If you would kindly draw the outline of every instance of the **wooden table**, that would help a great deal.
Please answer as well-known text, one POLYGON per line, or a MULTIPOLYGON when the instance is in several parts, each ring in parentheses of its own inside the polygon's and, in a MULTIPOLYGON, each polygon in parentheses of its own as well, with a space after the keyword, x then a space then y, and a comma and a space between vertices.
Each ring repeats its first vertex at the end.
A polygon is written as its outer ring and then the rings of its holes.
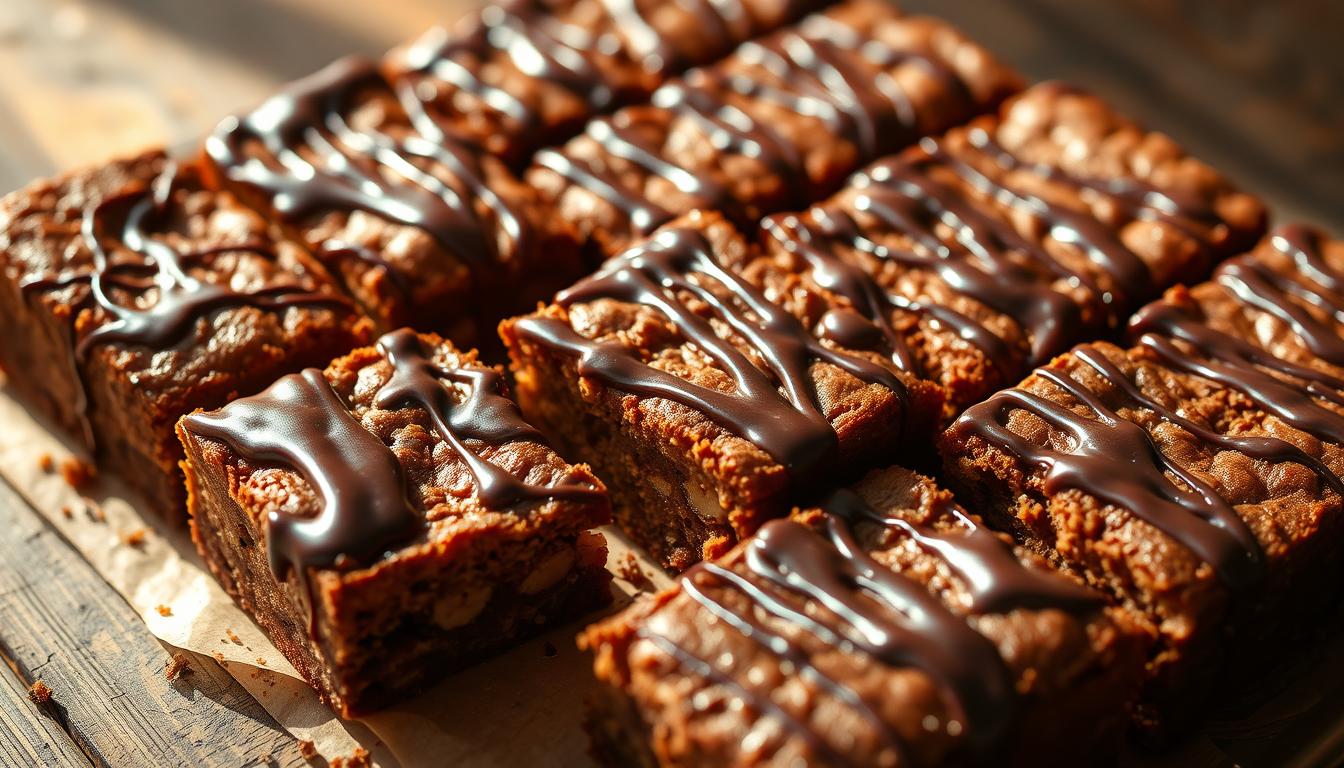
MULTIPOLYGON (((1327 0, 1014 0, 1010 2, 904 0, 907 9, 933 10, 948 17, 1033 78, 1064 78, 1091 87, 1149 125, 1161 128, 1274 204, 1281 217, 1307 218, 1344 234, 1344 58, 1337 36, 1344 27, 1344 6, 1327 0)), ((374 54, 468 7, 468 0, 399 0, 374 4, 357 0, 2 0, 0 18, 0 188, 14 188, 37 176, 154 144, 183 145, 204 132, 224 113, 255 102, 280 83, 348 53, 374 54)), ((0 487, 0 653, 13 674, 0 673, 0 765, 303 766, 296 743, 210 657, 193 658, 194 674, 170 683, 164 676, 170 652, 147 632, 135 614, 59 536, 4 483, 0 487), (37 708, 24 693, 39 675, 56 693, 55 705, 37 708)))

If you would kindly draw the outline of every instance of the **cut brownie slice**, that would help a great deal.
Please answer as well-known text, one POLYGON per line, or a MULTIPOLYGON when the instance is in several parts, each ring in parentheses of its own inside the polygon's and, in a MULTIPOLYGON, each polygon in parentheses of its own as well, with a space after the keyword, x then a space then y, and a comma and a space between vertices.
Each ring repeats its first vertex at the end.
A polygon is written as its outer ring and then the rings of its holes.
POLYGON ((157 151, 33 184, 0 200, 0 324, 7 330, 0 342, 0 363, 11 373, 9 385, 62 427, 78 436, 104 468, 123 476, 158 513, 185 520, 185 495, 178 463, 183 452, 172 431, 177 418, 195 409, 219 407, 235 396, 256 393, 279 376, 321 362, 368 341, 369 327, 321 265, 229 194, 203 189, 196 166, 174 164, 157 151))
POLYGON ((528 178, 584 236, 593 238, 608 255, 616 252, 673 218, 696 208, 722 210, 739 225, 753 225, 764 214, 805 205, 830 192, 861 165, 992 108, 1019 85, 1016 76, 955 30, 933 19, 902 17, 892 4, 875 0, 853 0, 807 18, 796 27, 747 44, 716 65, 695 71, 655 92, 650 106, 633 106, 589 124, 585 133, 559 150, 539 152, 528 178))
POLYGON ((283 221, 342 278, 348 290, 384 330, 406 325, 447 334, 458 340, 476 339, 504 315, 526 310, 582 273, 577 245, 568 227, 547 212, 536 196, 497 160, 465 145, 422 136, 370 61, 347 58, 292 86, 245 116, 226 119, 205 145, 215 183, 233 190, 251 204, 283 221))
POLYGON ((1074 765, 1091 761, 1127 724, 1127 704, 1137 688, 1148 638, 1101 598, 990 532, 930 481, 905 469, 881 470, 786 520, 772 521, 726 556, 692 569, 673 587, 586 631, 579 643, 595 651, 595 673, 603 685, 589 721, 595 754, 608 765, 786 766, 791 765, 940 766, 983 764, 1074 765))
MULTIPOLYGON (((1141 724, 1158 735, 1171 734, 1198 715, 1216 674, 1231 659, 1250 658, 1254 670, 1283 650, 1272 638, 1314 622, 1337 591, 1342 525, 1344 446, 1338 378, 1328 391, 1277 373, 1283 366, 1268 352, 1259 364, 1237 356, 1249 343, 1195 347, 1166 336, 1150 335, 1132 351, 1101 343, 1077 347, 1019 385, 967 410, 946 434, 943 447, 948 480, 993 523, 1010 528, 1030 548, 1083 578, 1154 629, 1159 638, 1139 716, 1141 724)), ((1212 315, 1227 314, 1231 304, 1256 299, 1232 292, 1204 305, 1212 315)), ((1178 293, 1174 301, 1143 310, 1150 321, 1166 310, 1199 312, 1178 293)), ((1293 273, 1259 262, 1282 286, 1296 283, 1293 273)), ((1329 293, 1335 307, 1344 307, 1344 295, 1329 293)))
POLYGON ((999 116, 986 116, 867 168, 831 199, 803 214, 772 216, 763 227, 766 250, 786 270, 810 269, 834 289, 845 294, 862 314, 834 331, 883 337, 901 368, 943 384, 952 414, 1010 384, 1078 341, 1114 334, 1134 310, 1174 282, 1200 279, 1215 261, 1249 246, 1264 231, 1265 207, 1159 134, 1146 132, 1095 97, 1059 84, 1042 84, 1010 99, 999 116))
POLYGON ((612 485, 616 521, 668 568, 680 569, 720 553, 768 519, 786 514, 795 489, 838 480, 896 456, 926 454, 942 403, 935 385, 898 374, 880 354, 846 349, 813 334, 812 329, 832 298, 789 275, 763 282, 733 266, 748 260, 746 244, 730 225, 712 214, 692 214, 608 263, 601 271, 560 294, 552 305, 532 315, 502 323, 500 332, 510 353, 523 408, 573 455, 589 460, 612 485))
POLYGON ((604 540, 589 529, 610 520, 605 488, 584 466, 569 466, 544 444, 504 393, 502 374, 437 338, 402 330, 336 361, 323 373, 313 368, 286 377, 259 395, 239 400, 218 411, 188 415, 177 428, 186 450, 194 539, 216 577, 330 705, 346 717, 371 711, 459 666, 610 600, 604 540))
POLYGON ((716 60, 750 38, 794 20, 805 11, 823 4, 820 0, 741 0, 727 4, 713 0, 667 3, 660 0, 515 0, 485 7, 449 30, 440 27, 387 56, 383 66, 388 77, 424 106, 418 112, 426 122, 426 131, 473 143, 511 164, 521 163, 536 149, 568 139, 590 118, 624 104, 645 101, 654 90, 679 71, 716 60))

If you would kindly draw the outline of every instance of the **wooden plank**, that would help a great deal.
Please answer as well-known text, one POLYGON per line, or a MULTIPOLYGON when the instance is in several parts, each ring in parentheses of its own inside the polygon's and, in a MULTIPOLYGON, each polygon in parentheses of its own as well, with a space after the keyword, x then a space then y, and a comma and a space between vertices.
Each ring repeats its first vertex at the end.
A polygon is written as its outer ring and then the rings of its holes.
POLYGON ((0 766, 68 766, 74 768, 88 768, 92 765, 50 710, 40 708, 27 699, 27 689, 17 676, 4 669, 0 669, 0 766))
MULTIPOLYGON (((151 636, 132 609, 5 483, 0 485, 0 594, 0 651, 24 688, 39 678, 52 689, 54 705, 50 710, 75 744, 98 766, 154 765, 232 768, 257 765, 292 768, 306 765, 296 744, 212 658, 190 655, 192 672, 172 682, 164 678, 172 651, 151 636)), ((64 750, 57 742, 52 751, 64 750)))

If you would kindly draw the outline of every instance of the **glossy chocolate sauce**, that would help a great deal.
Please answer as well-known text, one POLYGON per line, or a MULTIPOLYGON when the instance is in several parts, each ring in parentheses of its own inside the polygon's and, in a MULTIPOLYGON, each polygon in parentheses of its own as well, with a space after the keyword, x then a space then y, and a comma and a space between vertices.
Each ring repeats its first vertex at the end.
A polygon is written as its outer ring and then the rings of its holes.
MULTIPOLYGON (((971 614, 1004 613, 1018 609, 1090 612, 1100 607, 1099 596, 1067 580, 1022 566, 1004 540, 981 528, 955 504, 945 503, 938 513, 957 519, 959 528, 942 532, 876 511, 855 493, 841 489, 821 505, 828 514, 818 530, 794 521, 770 521, 746 544, 739 569, 708 562, 697 566, 680 580, 683 592, 723 623, 766 648, 872 724, 893 752, 904 753, 899 734, 886 725, 878 708, 812 661, 807 647, 776 631, 762 616, 795 626, 827 645, 866 655, 889 667, 921 669, 947 691, 953 722, 939 724, 962 738, 966 757, 985 756, 1006 733, 1018 704, 1013 683, 996 647, 922 584, 873 560, 856 538, 857 526, 882 526, 892 538, 910 537, 924 551, 944 561, 964 585, 971 614), (749 599, 752 611, 735 608, 717 596, 731 590, 749 599)), ((693 673, 722 684, 726 681, 750 708, 774 718, 823 756, 834 756, 826 738, 804 720, 790 714, 765 695, 750 690, 716 668, 715 663, 646 630, 643 634, 693 673)))
POLYGON ((578 359, 578 374, 594 378, 613 388, 643 396, 664 398, 699 410, 725 428, 759 446, 797 476, 805 476, 830 460, 838 444, 835 432, 816 399, 809 370, 813 363, 823 362, 840 368, 863 381, 880 384, 904 400, 906 388, 891 371, 869 360, 823 345, 793 316, 769 301, 760 291, 717 262, 703 234, 691 228, 663 230, 650 241, 609 262, 601 271, 556 296, 562 306, 608 299, 644 305, 660 312, 688 342, 710 357, 734 380, 734 392, 706 388, 652 367, 619 341, 595 341, 581 336, 566 322, 552 317, 525 317, 514 326, 522 337, 578 359), (716 333, 711 317, 736 333, 765 367, 757 367, 752 358, 716 333), (698 313, 689 307, 687 296, 707 307, 707 313, 698 313))

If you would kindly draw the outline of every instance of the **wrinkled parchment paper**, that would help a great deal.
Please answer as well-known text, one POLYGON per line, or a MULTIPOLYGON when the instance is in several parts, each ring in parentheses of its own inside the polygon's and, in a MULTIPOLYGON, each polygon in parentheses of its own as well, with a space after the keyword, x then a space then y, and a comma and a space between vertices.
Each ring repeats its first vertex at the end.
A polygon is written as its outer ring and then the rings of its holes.
MULTIPOLYGON (((432 766, 586 766, 586 741, 580 726, 584 699, 593 684, 588 658, 574 646, 574 636, 585 622, 565 626, 457 674, 422 695, 359 722, 341 721, 325 706, 254 623, 225 595, 199 558, 186 531, 139 512, 132 497, 114 478, 104 477, 81 491, 68 485, 59 471, 44 471, 42 457, 51 456, 56 466, 75 454, 70 442, 57 435, 5 389, 0 387, 0 472, 137 611, 152 634, 172 646, 215 657, 291 735, 312 742, 327 759, 352 755, 362 746, 382 768, 432 766)), ((646 575, 660 588, 668 579, 614 528, 605 531, 613 565, 633 551, 646 575)), ((636 587, 618 578, 618 606, 628 602, 636 587)))

